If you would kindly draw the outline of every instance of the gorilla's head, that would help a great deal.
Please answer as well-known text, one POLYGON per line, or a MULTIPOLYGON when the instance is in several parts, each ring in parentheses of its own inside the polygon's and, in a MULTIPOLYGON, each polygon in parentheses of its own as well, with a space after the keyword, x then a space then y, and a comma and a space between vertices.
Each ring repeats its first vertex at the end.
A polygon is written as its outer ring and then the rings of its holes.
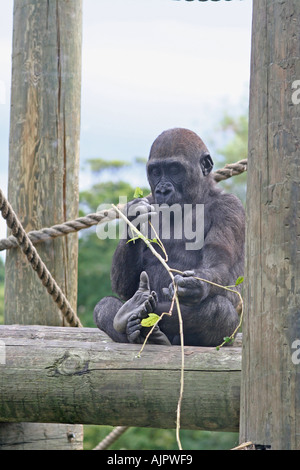
POLYGON ((168 130, 159 135, 152 145, 149 158, 147 165, 147 171, 148 179, 155 202, 159 204, 192 203, 201 202, 201 198, 207 185, 209 177, 208 176, 213 167, 213 162, 208 150, 203 142, 198 135, 189 130, 181 128, 177 128, 168 130))

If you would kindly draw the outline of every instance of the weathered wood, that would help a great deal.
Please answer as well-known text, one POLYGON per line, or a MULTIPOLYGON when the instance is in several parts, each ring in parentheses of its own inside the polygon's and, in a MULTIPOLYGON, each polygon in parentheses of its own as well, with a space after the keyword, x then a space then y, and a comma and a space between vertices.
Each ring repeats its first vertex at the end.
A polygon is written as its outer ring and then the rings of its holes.
POLYGON ((299 314, 300 296, 300 158, 299 147, 300 125, 300 106, 293 103, 293 82, 300 79, 300 0, 253 0, 253 28, 250 97, 250 114, 247 201, 247 232, 245 304, 245 318, 243 328, 243 352, 241 406, 241 442, 250 441, 259 445, 269 445, 273 449, 300 449, 300 366, 292 361, 293 342, 300 339, 300 318, 299 314))
MULTIPOLYGON (((14 0, 11 106, 9 172, 8 198, 27 231, 49 226, 75 218, 78 214, 78 183, 81 79, 81 48, 82 0, 14 0)), ((5 323, 63 325, 63 316, 19 249, 15 249, 6 254, 5 323)), ((59 240, 50 240, 38 247, 39 254, 75 310, 77 299, 77 235, 69 235, 59 240)), ((59 426, 40 427, 40 439, 36 438, 38 426, 33 429, 36 437, 32 437, 32 426, 24 425, 21 433, 20 427, 6 426, 2 434, 1 448, 14 441, 14 434, 16 438, 14 449, 24 448, 24 444, 18 445, 20 432, 29 447, 31 439, 38 448, 63 447, 65 439, 58 445, 54 436, 59 426), (48 441, 44 436, 51 435, 48 441)), ((68 427, 64 425, 59 431, 58 437, 66 434, 68 427)), ((79 435, 83 432, 77 427, 74 433, 79 435)), ((67 443, 66 449, 73 448, 67 443)))
MULTIPOLYGON (((180 347, 170 347, 147 345, 140 358, 136 357, 141 346, 136 345, 115 343, 97 329, 84 329, 32 326, 0 326, 0 339, 4 342, 6 351, 6 365, 0 365, 0 421, 7 422, 27 421, 119 425, 145 427, 174 428, 179 390, 181 359, 180 347)), ((185 384, 182 408, 182 428, 230 431, 237 431, 239 423, 239 407, 241 364, 241 347, 225 347, 218 351, 214 348, 185 347, 185 384)))
POLYGON ((69 426, 58 424, 46 424, 26 423, 26 434, 24 434, 24 423, 16 424, 14 426, 14 434, 12 435, 9 428, 13 425, 9 423, 3 423, 0 427, 0 449, 5 450, 78 450, 82 449, 83 433, 83 426, 69 426))
MULTIPOLYGON (((15 0, 14 7, 10 141, 8 198, 26 231, 36 230, 76 218, 78 214, 78 188, 81 76, 81 47, 82 9, 81 0, 15 0)), ((63 325, 63 317, 53 300, 36 278, 36 275, 20 250, 9 250, 6 260, 5 307, 5 324, 17 323, 53 325, 63 325)), ((45 242, 37 248, 43 260, 59 285, 63 290, 72 306, 76 310, 77 296, 77 235, 73 234, 62 238, 45 242)))

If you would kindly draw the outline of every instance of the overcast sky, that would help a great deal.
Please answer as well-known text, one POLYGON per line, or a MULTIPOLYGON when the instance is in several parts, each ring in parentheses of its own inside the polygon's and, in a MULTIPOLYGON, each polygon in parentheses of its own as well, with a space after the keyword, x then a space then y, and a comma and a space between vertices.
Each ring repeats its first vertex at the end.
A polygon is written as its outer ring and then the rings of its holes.
MULTIPOLYGON (((250 71, 251 17, 252 0, 192 2, 169 0, 83 0, 83 63, 81 137, 81 162, 90 157, 112 158, 129 160, 136 156, 148 156, 150 145, 159 133, 171 127, 186 127, 195 131, 205 140, 212 137, 213 131, 224 111, 235 113, 246 110, 242 105, 247 103, 250 71)), ((0 39, 0 187, 7 191, 7 173, 12 30, 12 14, 13 0, 1 0, 0 39)), ((89 183, 87 175, 81 174, 80 188, 86 187, 89 183)), ((5 223, 0 219, 0 239, 5 235, 5 223)))

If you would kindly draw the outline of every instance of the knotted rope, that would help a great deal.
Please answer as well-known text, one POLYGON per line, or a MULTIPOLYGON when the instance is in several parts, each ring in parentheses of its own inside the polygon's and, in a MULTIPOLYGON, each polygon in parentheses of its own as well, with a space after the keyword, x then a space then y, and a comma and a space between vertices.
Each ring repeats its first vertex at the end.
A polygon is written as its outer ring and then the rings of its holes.
MULTIPOLYGON (((32 231, 27 233, 30 240, 33 244, 36 244, 50 239, 55 238, 79 231, 90 227, 99 223, 103 223, 110 220, 114 220, 116 217, 116 213, 114 209, 109 210, 104 210, 100 212, 90 214, 84 217, 78 218, 74 220, 65 222, 65 223, 53 226, 49 228, 44 228, 38 231, 32 231)), ((14 236, 11 236, 6 239, 0 240, 0 251, 1 251, 17 247, 18 246, 18 242, 14 236)))
POLYGON ((40 257, 25 231, 17 216, 14 212, 10 204, 5 197, 1 189, 0 190, 0 210, 4 219, 6 220, 7 225, 11 230, 18 244, 30 263, 32 267, 36 272, 39 278, 62 312, 69 325, 73 327, 82 327, 80 321, 70 304, 43 262, 40 257))
POLYGON ((232 164, 228 164, 222 169, 216 170, 213 174, 215 181, 218 182, 225 180, 232 177, 233 176, 239 175, 247 171, 247 158, 232 164))

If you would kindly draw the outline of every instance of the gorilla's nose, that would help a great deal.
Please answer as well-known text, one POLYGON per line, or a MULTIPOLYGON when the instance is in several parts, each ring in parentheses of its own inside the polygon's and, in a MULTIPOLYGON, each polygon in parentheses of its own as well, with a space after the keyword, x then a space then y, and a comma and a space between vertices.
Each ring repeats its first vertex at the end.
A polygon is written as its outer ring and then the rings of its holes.
POLYGON ((172 193, 173 192, 173 188, 172 184, 168 183, 162 185, 158 185, 155 191, 155 193, 156 199, 159 204, 165 202, 172 193))

